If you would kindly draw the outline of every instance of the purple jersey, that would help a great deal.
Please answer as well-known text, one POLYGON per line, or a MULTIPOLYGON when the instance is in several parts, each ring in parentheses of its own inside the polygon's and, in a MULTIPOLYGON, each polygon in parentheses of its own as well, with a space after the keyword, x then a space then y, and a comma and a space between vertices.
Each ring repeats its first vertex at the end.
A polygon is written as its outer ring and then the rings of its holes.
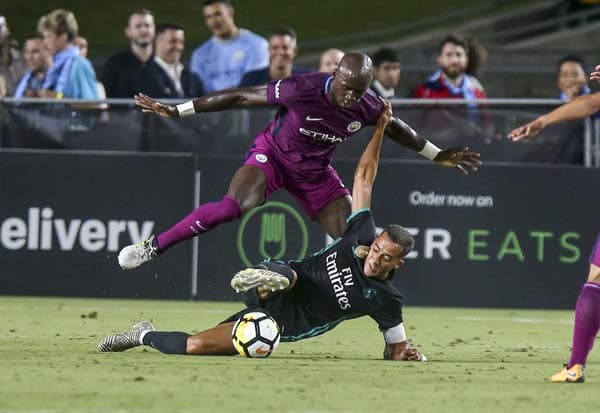
POLYGON ((331 162, 333 151, 337 145, 366 126, 375 125, 383 108, 383 104, 370 89, 359 101, 349 108, 343 108, 330 101, 328 93, 333 76, 327 73, 309 73, 292 76, 282 80, 272 81, 268 84, 267 97, 268 102, 279 105, 279 109, 274 120, 260 135, 269 145, 281 163, 291 170, 304 174, 317 174, 323 172, 331 162))

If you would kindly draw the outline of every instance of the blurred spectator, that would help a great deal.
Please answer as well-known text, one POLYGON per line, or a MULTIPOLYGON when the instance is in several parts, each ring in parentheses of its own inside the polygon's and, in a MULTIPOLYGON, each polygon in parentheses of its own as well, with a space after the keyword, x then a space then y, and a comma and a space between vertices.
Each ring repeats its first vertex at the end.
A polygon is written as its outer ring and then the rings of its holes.
POLYGON ((395 89, 399 84, 401 73, 401 67, 399 58, 397 53, 394 49, 388 48, 381 48, 374 53, 372 57, 374 68, 374 77, 370 88, 378 95, 386 99, 391 99, 396 97, 395 89))
POLYGON ((46 15, 41 17, 38 23, 38 29, 43 35, 44 48, 53 56, 53 63, 46 76, 43 87, 39 96, 60 98, 65 97, 87 99, 98 99, 98 93, 95 73, 90 61, 80 55, 78 47, 73 44, 78 32, 78 23, 73 13, 63 9, 57 9, 46 15))
POLYGON ((246 73, 243 77, 240 83, 240 87, 259 85, 268 83, 271 80, 277 80, 286 78, 294 74, 305 73, 309 71, 293 66, 294 60, 298 54, 297 39, 296 32, 290 28, 282 28, 273 32, 269 38, 269 67, 246 73))
POLYGON ((417 87, 413 94, 414 98, 456 98, 473 100, 474 99, 483 99, 487 97, 483 88, 475 76, 485 56, 485 51, 473 37, 469 39, 459 34, 449 34, 440 42, 438 60, 439 69, 425 83, 417 87))
POLYGON ((332 72, 336 70, 340 62, 344 55, 344 52, 335 48, 331 48, 324 51, 320 57, 320 61, 319 72, 332 72))
POLYGON ((133 98, 134 94, 142 90, 144 78, 151 75, 147 64, 153 57, 153 44, 155 33, 154 15, 149 10, 143 9, 133 12, 129 17, 124 33, 130 42, 130 47, 126 50, 118 53, 108 58, 104 66, 102 77, 102 81, 106 90, 107 98, 133 98))
MULTIPOLYGON (((88 57, 89 48, 89 44, 87 38, 86 38, 80 34, 75 37, 74 43, 79 49, 80 55, 86 58, 88 57)), ((98 99, 106 99, 106 93, 105 89, 103 85, 100 81, 96 81, 97 88, 98 92, 98 99)))
POLYGON ((591 90, 587 85, 587 71, 584 62, 580 57, 574 56, 566 56, 559 61, 557 66, 558 82, 558 86, 561 92, 559 97, 563 102, 567 102, 579 96, 590 94, 591 90))
POLYGON ((153 97, 168 98, 198 97, 204 95, 202 84, 196 74, 186 69, 181 62, 181 58, 185 47, 185 40, 184 27, 173 23, 162 23, 157 25, 156 29, 155 48, 155 55, 152 62, 149 63, 152 75, 145 79, 145 85, 139 90, 144 93, 153 97))
POLYGON ((39 91, 43 89, 44 84, 47 72, 52 64, 52 58, 44 47, 42 34, 34 33, 25 37, 23 55, 29 69, 20 81, 14 94, 14 98, 31 97, 40 97, 39 91))
POLYGON ((268 42, 262 37, 252 32, 242 28, 238 28, 234 20, 234 9, 229 0, 205 0, 203 11, 206 24, 213 36, 194 51, 191 60, 191 70, 199 76, 207 93, 237 87, 245 73, 267 67, 269 63, 268 42))
POLYGON ((25 62, 20 54, 18 43, 12 39, 5 16, 0 15, 0 84, 0 96, 12 96, 20 79, 22 78, 27 70, 25 62))
POLYGON ((89 47, 88 41, 85 37, 80 34, 75 37, 74 45, 75 44, 79 49, 81 57, 82 56, 86 58, 88 57, 89 47))

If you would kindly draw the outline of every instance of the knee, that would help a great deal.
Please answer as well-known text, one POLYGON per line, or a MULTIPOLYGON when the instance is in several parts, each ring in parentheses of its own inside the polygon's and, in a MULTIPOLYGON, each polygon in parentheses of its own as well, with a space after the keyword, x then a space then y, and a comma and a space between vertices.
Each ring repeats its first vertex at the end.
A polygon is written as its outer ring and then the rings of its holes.
POLYGON ((190 336, 187 340, 186 352, 190 355, 199 355, 206 354, 206 344, 205 340, 201 337, 197 336, 190 336))
POLYGON ((247 196, 240 200, 237 200, 241 213, 243 214, 256 207, 260 205, 262 201, 261 197, 253 194, 254 195, 247 196))
POLYGON ((600 267, 594 264, 590 264, 590 268, 587 281, 593 283, 600 284, 600 267))

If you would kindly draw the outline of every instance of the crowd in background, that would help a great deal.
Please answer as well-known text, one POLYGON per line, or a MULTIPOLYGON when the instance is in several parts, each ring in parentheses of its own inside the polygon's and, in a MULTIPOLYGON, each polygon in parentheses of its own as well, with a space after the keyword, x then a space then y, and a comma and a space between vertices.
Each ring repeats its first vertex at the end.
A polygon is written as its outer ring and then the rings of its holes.
MULTIPOLYGON (((144 9, 135 11, 127 18, 125 34, 129 42, 127 49, 108 57, 100 72, 96 73, 87 57, 88 41, 80 33, 76 17, 69 10, 57 9, 39 19, 36 31, 24 38, 21 47, 12 39, 6 19, 0 15, 0 96, 59 98, 65 97, 85 99, 132 98, 135 93, 143 93, 156 98, 190 98, 229 88, 253 86, 311 71, 333 72, 345 52, 338 49, 328 49, 322 53, 319 68, 303 68, 293 64, 299 52, 297 35, 293 29, 284 27, 273 31, 267 39, 235 24, 233 5, 229 0, 204 0, 203 5, 204 20, 213 37, 194 49, 188 66, 182 60, 185 48, 185 27, 173 22, 156 22, 152 12, 144 9)), ((486 57, 486 51, 474 37, 452 32, 440 40, 437 59, 438 69, 409 95, 415 98, 446 98, 479 99, 487 97, 484 88, 478 78, 478 72, 486 57)), ((401 76, 401 61, 395 49, 384 47, 373 53, 374 77, 371 89, 377 94, 388 99, 400 97, 396 92, 401 76)), ((590 93, 587 83, 587 70, 582 59, 576 56, 567 56, 558 63, 557 74, 560 100, 568 101, 579 95, 590 93)))

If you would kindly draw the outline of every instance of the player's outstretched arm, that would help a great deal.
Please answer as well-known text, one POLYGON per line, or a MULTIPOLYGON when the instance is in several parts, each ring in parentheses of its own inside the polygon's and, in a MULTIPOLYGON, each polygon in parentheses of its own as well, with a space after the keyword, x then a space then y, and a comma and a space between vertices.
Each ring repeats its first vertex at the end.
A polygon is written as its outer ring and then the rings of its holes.
POLYGON ((535 119, 535 120, 513 130, 507 135, 511 140, 516 142, 533 137, 546 127, 546 126, 571 120, 586 118, 600 111, 600 92, 595 94, 585 95, 577 98, 568 103, 563 105, 552 111, 535 119))
POLYGON ((141 93, 136 94, 134 97, 136 105, 140 107, 143 112, 152 112, 162 116, 174 118, 186 116, 201 112, 212 112, 225 110, 236 107, 241 107, 268 104, 267 99, 267 85, 233 89, 216 92, 202 97, 197 98, 175 106, 161 103, 141 93))
POLYGON ((389 137, 396 142, 400 144, 416 151, 423 156, 434 161, 438 164, 445 167, 456 168, 462 173, 466 175, 470 172, 475 172, 481 164, 479 153, 470 151, 469 148, 454 148, 446 150, 442 150, 421 136, 405 122, 397 117, 393 117, 386 131, 389 137))
POLYGON ((391 103, 382 99, 384 104, 384 108, 378 120, 374 134, 363 152, 355 170, 353 187, 352 202, 352 212, 371 207, 372 188, 377 173, 380 151, 385 130, 392 116, 391 103))

